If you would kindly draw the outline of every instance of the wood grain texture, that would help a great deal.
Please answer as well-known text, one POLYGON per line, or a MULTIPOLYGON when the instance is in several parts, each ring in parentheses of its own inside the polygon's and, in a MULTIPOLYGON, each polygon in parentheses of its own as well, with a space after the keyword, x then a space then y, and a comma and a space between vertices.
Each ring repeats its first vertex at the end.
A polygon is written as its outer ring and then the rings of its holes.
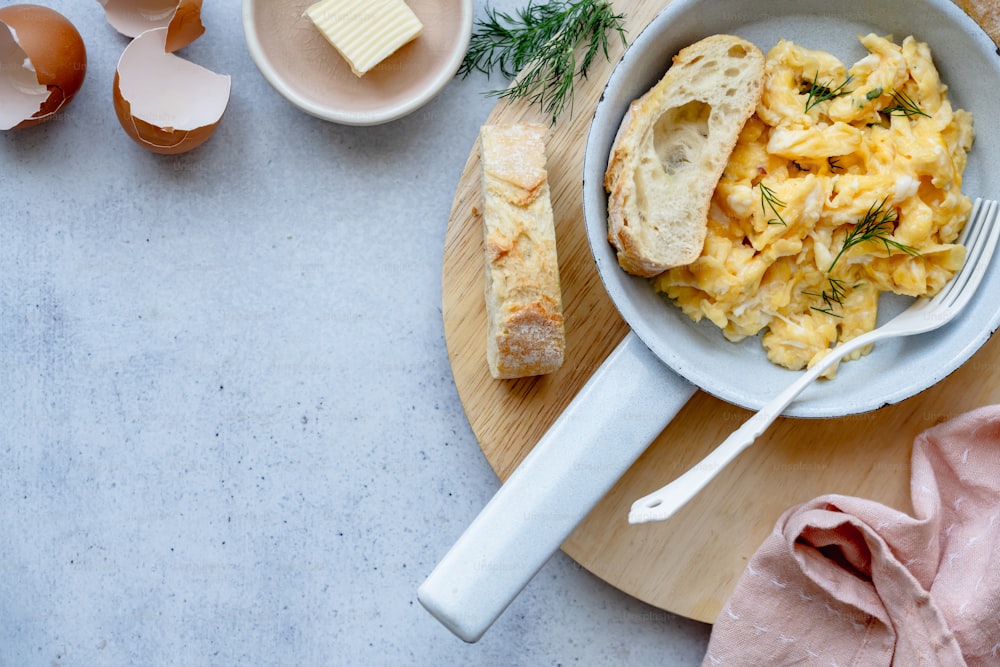
MULTIPOLYGON (((699 392, 562 546, 564 552, 589 571, 619 589, 658 608, 701 621, 713 622, 749 559, 784 510, 822 494, 837 493, 870 498, 909 513, 910 446, 920 432, 965 411, 1000 401, 1000 384, 993 380, 1000 365, 1000 339, 994 337, 966 364, 941 383, 904 402, 870 413, 826 420, 779 419, 747 452, 718 476, 704 492, 668 522, 633 526, 626 519, 631 503, 694 465, 752 413, 699 392)), ((478 151, 473 145, 454 197, 443 257, 443 316, 448 351, 459 395, 483 452, 501 480, 505 480, 628 330, 603 288, 591 256, 583 225, 581 178, 586 137, 592 114, 612 65, 599 62, 576 92, 574 115, 560 119, 547 140, 550 185, 555 216, 567 335, 566 364, 550 376, 510 381, 493 380, 485 360, 484 264, 478 151)), ((616 1, 616 9, 627 13, 629 35, 636 35, 668 2, 616 1)), ((533 106, 500 102, 485 122, 549 122, 533 106)), ((617 62, 623 49, 616 45, 611 61, 617 62)))

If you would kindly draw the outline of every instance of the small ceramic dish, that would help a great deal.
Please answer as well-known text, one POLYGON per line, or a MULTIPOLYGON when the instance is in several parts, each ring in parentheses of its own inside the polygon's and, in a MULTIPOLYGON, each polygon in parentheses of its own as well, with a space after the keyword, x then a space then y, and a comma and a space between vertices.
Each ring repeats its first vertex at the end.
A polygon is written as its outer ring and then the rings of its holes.
POLYGON ((251 57, 268 83, 296 107, 318 118, 346 125, 374 125, 395 120, 416 110, 432 99, 455 75, 467 50, 472 30, 473 0, 406 0, 424 26, 422 34, 383 61, 363 77, 356 77, 347 62, 303 13, 316 0, 244 0, 242 18, 245 37, 251 57))

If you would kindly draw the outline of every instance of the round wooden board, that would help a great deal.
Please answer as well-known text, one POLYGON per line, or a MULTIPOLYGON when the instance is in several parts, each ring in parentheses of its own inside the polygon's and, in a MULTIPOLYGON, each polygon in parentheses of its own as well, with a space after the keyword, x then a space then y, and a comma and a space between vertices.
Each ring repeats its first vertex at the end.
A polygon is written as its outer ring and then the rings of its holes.
MULTIPOLYGON (((964 366, 941 383, 911 399, 875 412, 828 420, 779 419, 756 443, 669 522, 632 526, 626 520, 630 504, 695 464, 751 414, 699 391, 675 419, 562 546, 564 552, 582 566, 615 587, 658 608, 703 622, 713 622, 749 559, 785 510, 822 494, 839 493, 873 499, 909 513, 910 452, 914 438, 925 429, 975 407, 1000 402, 1000 384, 993 379, 1000 364, 1000 339, 994 337, 964 366)), ((457 188, 447 232, 443 262, 443 316, 448 351, 459 395, 482 450, 500 479, 504 481, 628 330, 605 292, 593 263, 582 222, 581 180, 583 156, 590 119, 613 64, 600 62, 576 90, 574 115, 561 117, 546 142, 566 320, 567 352, 563 369, 549 376, 511 381, 493 380, 485 361, 484 264, 478 150, 473 146, 457 188)), ((668 2, 615 1, 616 10, 627 13, 629 35, 636 35, 668 2)), ((533 106, 500 102, 486 123, 549 122, 533 106)), ((624 49, 618 45, 611 55, 615 63, 624 49)), ((974 16, 975 8, 960 0, 974 16)))

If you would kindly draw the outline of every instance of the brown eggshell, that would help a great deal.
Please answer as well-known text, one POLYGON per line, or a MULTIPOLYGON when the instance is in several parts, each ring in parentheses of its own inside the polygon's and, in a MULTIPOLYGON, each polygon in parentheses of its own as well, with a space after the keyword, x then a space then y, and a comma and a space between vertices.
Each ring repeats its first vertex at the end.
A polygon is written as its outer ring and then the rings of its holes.
POLYGON ((167 52, 174 52, 190 44, 206 31, 201 19, 202 0, 98 0, 103 5, 107 22, 120 33, 128 37, 136 37, 147 30, 166 27, 168 31, 166 46, 167 52))
MULTIPOLYGON (((73 24, 63 15, 47 7, 30 4, 18 4, 0 8, 0 22, 9 29, 9 36, 30 62, 30 68, 26 67, 23 60, 17 62, 18 53, 4 35, 5 52, 2 62, 3 76, 17 78, 25 82, 28 76, 23 70, 33 70, 38 85, 45 87, 47 93, 33 114, 28 114, 22 122, 12 125, 8 122, 9 128, 17 129, 39 124, 51 118, 68 105, 82 85, 86 75, 87 55, 83 39, 73 24)), ((5 105, 11 97, 5 96, 5 105)))
POLYGON ((130 42, 120 58, 113 83, 113 98, 117 117, 125 132, 139 145, 153 152, 163 154, 178 154, 194 149, 206 141, 216 129, 227 107, 231 89, 230 76, 218 74, 165 51, 168 28, 157 28, 142 33, 130 42))
POLYGON ((27 55, 18 44, 13 30, 0 22, 0 130, 10 130, 20 126, 40 110, 50 95, 48 88, 38 83, 36 75, 29 63, 27 55))

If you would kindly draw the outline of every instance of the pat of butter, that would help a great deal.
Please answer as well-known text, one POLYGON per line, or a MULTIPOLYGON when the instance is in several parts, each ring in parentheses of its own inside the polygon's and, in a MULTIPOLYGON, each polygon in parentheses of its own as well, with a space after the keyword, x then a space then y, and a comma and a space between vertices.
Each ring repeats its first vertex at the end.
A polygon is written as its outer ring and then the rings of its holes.
POLYGON ((356 75, 361 77, 402 46, 415 38, 421 33, 423 26, 419 19, 403 0, 370 0, 364 3, 353 0, 319 0, 304 12, 316 27, 347 61, 356 75))

